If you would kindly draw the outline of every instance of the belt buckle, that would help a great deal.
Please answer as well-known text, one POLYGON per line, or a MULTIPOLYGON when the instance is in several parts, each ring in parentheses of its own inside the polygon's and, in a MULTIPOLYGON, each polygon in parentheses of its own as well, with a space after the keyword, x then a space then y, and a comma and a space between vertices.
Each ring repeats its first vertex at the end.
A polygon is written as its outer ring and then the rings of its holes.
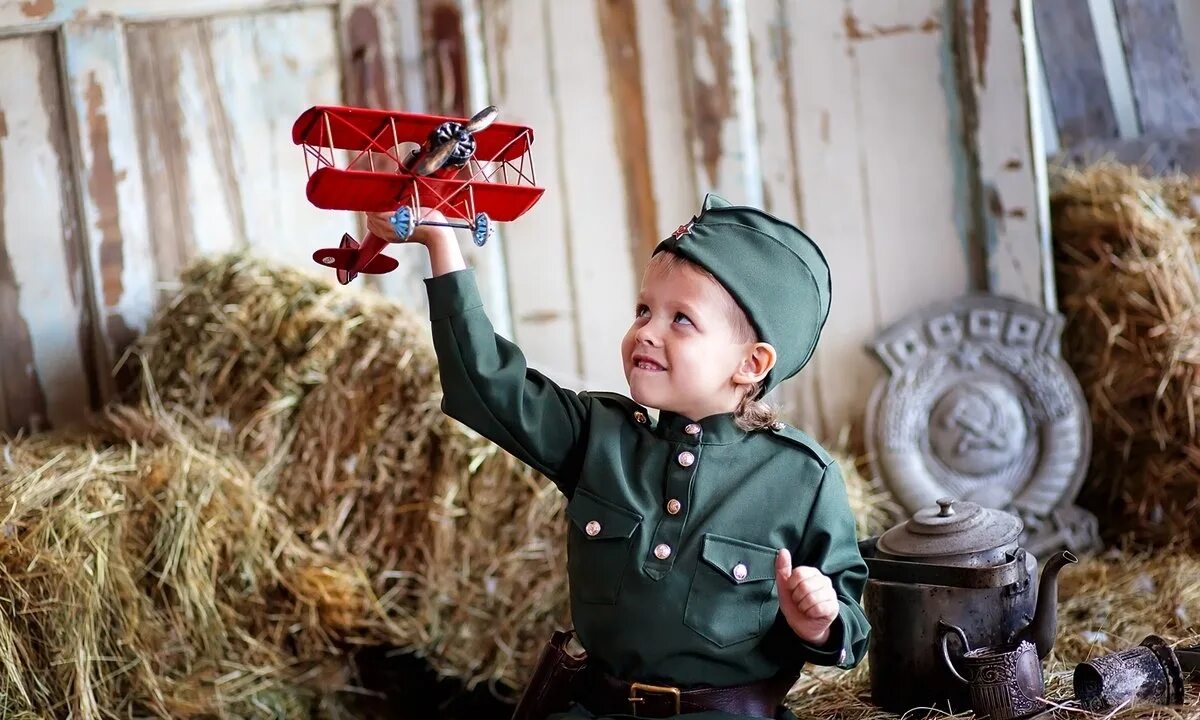
POLYGON ((635 682, 630 684, 630 695, 628 699, 630 703, 633 717, 637 717, 638 703, 646 700, 647 698, 639 696, 639 692, 654 693, 665 695, 672 695, 674 698, 675 715, 681 714, 681 692, 679 688, 670 686, 662 686, 635 682))

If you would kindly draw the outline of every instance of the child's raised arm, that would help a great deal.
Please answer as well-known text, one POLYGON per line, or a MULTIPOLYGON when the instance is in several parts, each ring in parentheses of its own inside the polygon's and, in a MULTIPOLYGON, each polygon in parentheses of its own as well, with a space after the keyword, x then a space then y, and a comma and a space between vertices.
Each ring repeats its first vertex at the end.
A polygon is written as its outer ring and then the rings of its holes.
MULTIPOLYGON (((444 412, 475 430, 552 480, 568 496, 572 495, 582 459, 582 441, 589 411, 586 396, 561 387, 539 372, 529 368, 518 346, 496 334, 484 310, 472 269, 466 267, 454 231, 442 226, 419 225, 409 241, 424 245, 429 253, 433 277, 426 280, 433 340, 439 363, 444 412)), ((367 228, 380 237, 395 238, 387 212, 367 215, 367 228)), ((423 211, 420 217, 444 223, 441 213, 423 211)))

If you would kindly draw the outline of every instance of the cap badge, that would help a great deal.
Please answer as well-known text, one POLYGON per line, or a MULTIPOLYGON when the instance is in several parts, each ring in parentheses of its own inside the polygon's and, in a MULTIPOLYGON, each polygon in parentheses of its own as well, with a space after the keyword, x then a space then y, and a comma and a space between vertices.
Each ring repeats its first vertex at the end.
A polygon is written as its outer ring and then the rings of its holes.
POLYGON ((695 221, 693 220, 681 225, 672 233, 671 237, 673 240, 677 240, 684 235, 691 232, 695 221))

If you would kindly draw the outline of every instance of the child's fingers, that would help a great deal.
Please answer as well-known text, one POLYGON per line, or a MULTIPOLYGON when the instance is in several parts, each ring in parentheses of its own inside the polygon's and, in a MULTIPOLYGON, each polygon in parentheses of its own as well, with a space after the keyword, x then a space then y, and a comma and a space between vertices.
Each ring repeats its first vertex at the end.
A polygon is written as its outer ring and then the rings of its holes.
POLYGON ((782 584, 787 582, 792 574, 791 558, 789 549, 784 548, 780 548, 775 559, 775 568, 777 577, 782 584))
POLYGON ((836 597, 823 600, 806 608, 801 608, 801 612, 811 619, 818 620, 822 620, 835 618, 840 610, 840 606, 836 597))

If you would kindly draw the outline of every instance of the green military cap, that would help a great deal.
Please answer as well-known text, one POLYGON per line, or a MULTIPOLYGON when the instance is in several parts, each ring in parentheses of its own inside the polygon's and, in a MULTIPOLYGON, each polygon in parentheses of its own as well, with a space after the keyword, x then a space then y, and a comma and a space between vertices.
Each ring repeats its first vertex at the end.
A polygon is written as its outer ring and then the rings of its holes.
POLYGON ((829 312, 831 292, 831 279, 827 262, 817 245, 797 227, 757 208, 734 205, 716 194, 708 193, 700 213, 657 246, 654 253, 670 250, 705 268, 717 278, 744 310, 762 342, 771 343, 778 355, 776 365, 764 379, 760 396, 800 371, 812 356, 829 312))

